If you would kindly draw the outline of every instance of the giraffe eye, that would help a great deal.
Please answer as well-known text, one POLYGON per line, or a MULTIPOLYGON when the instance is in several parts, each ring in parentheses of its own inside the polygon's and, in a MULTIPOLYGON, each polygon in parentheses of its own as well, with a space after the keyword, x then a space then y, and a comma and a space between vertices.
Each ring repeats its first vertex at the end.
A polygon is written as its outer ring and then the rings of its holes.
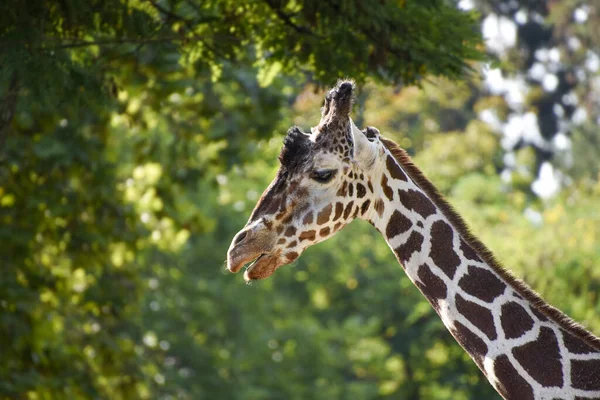
POLYGON ((316 181, 320 183, 326 183, 328 182, 335 176, 336 170, 316 170, 311 173, 311 178, 316 181))

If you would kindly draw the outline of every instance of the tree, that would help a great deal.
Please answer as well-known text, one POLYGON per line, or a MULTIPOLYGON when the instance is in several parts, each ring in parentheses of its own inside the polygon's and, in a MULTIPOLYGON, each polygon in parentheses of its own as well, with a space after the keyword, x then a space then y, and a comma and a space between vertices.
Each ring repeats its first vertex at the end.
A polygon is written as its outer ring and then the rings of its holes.
MULTIPOLYGON (((528 170, 533 180, 545 181, 556 180, 559 186, 569 184, 569 177, 597 175, 597 163, 591 160, 598 150, 594 126, 599 114, 597 77, 600 70, 600 52, 598 31, 592 28, 598 23, 599 11, 596 3, 583 4, 577 1, 547 2, 478 0, 474 2, 485 16, 482 29, 487 37, 488 49, 499 61, 497 69, 493 69, 488 76, 485 94, 491 98, 479 109, 484 119, 488 121, 505 137, 503 146, 507 154, 505 166, 518 182, 524 178, 518 171, 528 170), (517 157, 521 149, 532 149, 534 157, 530 165, 522 165, 523 157, 517 157), (572 147, 578 155, 574 159, 572 147)), ((542 191, 539 183, 532 187, 536 196, 547 197, 554 195, 555 191, 542 191)))
MULTIPOLYGON (((188 250, 192 243, 209 253, 230 233, 223 225, 231 213, 212 198, 227 196, 217 185, 229 167, 257 161, 256 140, 269 138, 287 116, 295 93, 306 79, 327 85, 342 76, 410 84, 429 74, 460 78, 468 71, 468 59, 480 59, 475 14, 462 12, 441 1, 372 2, 187 1, 47 1, 26 2, 6 1, 0 7, 0 114, 0 258, 3 272, 0 278, 1 341, 0 392, 1 397, 62 398, 150 398, 154 393, 199 398, 225 386, 230 369, 217 367, 228 359, 223 314, 215 314, 225 286, 204 278, 212 286, 188 287, 190 266, 206 257, 188 250), (203 293, 196 307, 162 320, 148 318, 156 306, 173 311, 177 305, 167 297, 171 281, 175 292, 189 293, 189 298, 173 297, 184 302, 203 293), (203 362, 199 366, 216 365, 216 372, 186 389, 191 364, 182 363, 191 345, 203 362), (206 334, 190 320, 207 321, 220 320, 206 334), (172 325, 183 329, 171 342, 162 337, 175 334, 172 325), (221 238, 217 245, 202 234, 221 238), (202 349, 208 339, 212 347, 202 349)), ((325 349, 307 341, 318 357, 332 357, 325 349)), ((249 387, 243 398, 261 397, 260 387, 249 387)), ((288 331, 298 337, 305 332, 298 326, 288 331)))

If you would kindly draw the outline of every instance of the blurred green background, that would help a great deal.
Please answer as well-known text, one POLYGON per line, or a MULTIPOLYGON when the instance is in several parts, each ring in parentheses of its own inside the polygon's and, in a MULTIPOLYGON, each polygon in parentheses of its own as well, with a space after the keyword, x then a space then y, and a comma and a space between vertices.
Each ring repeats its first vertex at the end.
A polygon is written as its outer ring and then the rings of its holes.
POLYGON ((366 223, 356 222, 334 238, 309 249, 295 264, 282 268, 268 280, 245 285, 241 276, 224 272, 226 249, 278 167, 276 157, 285 131, 294 123, 306 130, 318 122, 324 88, 347 76, 360 84, 353 117, 359 126, 372 125, 404 147, 503 263, 555 305, 600 334, 600 213, 599 209, 600 9, 596 2, 504 0, 291 1, 181 0, 4 1, 0 5, 0 399, 486 399, 499 398, 400 268, 383 239, 366 223))

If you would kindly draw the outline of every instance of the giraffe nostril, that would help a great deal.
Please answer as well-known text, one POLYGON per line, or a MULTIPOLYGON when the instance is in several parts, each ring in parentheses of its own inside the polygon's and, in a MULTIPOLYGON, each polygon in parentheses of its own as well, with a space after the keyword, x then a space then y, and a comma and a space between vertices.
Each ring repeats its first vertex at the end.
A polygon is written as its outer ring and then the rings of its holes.
POLYGON ((234 241, 234 245, 238 245, 240 243, 247 237, 248 231, 242 231, 244 232, 240 232, 235 238, 234 241))

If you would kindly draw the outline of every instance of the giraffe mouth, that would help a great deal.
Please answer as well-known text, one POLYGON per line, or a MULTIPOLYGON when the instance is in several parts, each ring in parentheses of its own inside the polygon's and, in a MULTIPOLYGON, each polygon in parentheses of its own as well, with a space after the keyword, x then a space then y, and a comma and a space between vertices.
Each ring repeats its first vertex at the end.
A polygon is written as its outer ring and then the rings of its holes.
POLYGON ((271 254, 263 253, 248 265, 244 273, 244 279, 247 283, 253 280, 265 279, 272 275, 277 268, 282 265, 279 261, 279 257, 275 254, 271 254))
POLYGON ((245 264, 246 271, 251 270, 265 255, 266 257, 266 253, 263 253, 261 254, 253 260, 250 261, 245 264))

